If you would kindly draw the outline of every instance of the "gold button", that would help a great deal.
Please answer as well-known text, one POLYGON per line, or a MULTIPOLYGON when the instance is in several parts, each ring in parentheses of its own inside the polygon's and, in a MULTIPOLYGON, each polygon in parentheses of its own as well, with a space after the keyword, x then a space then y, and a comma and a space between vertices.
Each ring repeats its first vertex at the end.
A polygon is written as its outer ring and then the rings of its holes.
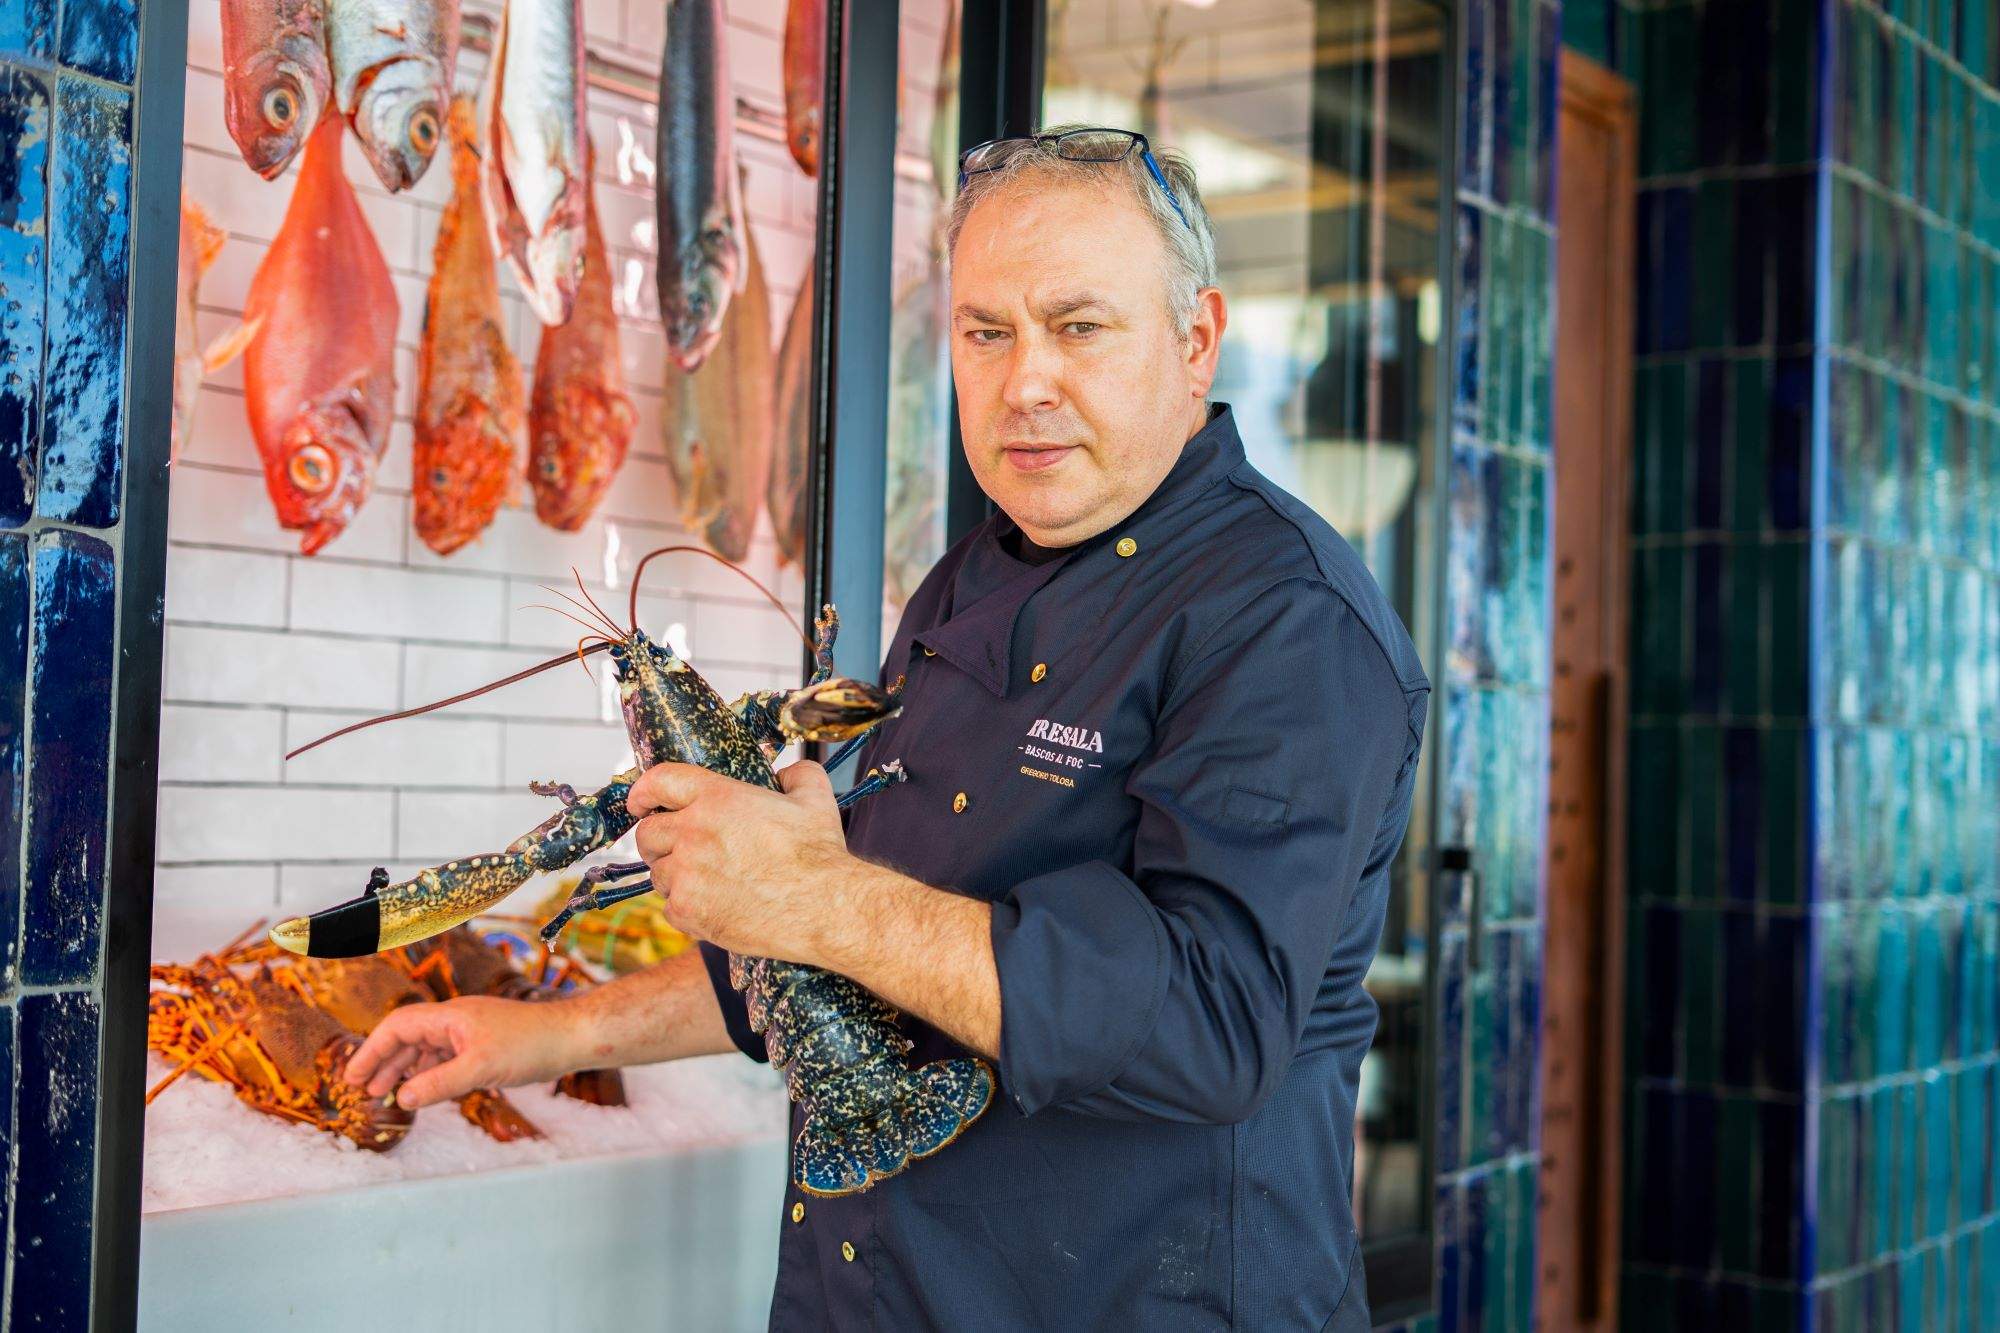
POLYGON ((1031 675, 1031 680, 1038 683, 1044 679, 1047 673, 1047 668, 1045 663, 1037 663, 1032 670, 1031 675))
POLYGON ((843 1257, 846 1261, 850 1262, 854 1261, 857 1252, 851 1242, 843 1241, 841 1248, 843 1257))
POLYGON ((794 1202, 791 1211, 791 1220, 795 1223, 799 1223, 803 1221, 805 1210, 802 1202, 794 1202))
POLYGON ((967 806, 968 802, 968 796, 962 791, 956 794, 953 799, 952 806, 954 813, 962 813, 967 806))
POLYGON ((937 655, 934 649, 928 646, 923 646, 923 652, 926 657, 933 657, 937 655))
POLYGON ((1130 537, 1120 538, 1115 547, 1116 553, 1121 557, 1130 557, 1135 554, 1138 548, 1136 541, 1130 537))

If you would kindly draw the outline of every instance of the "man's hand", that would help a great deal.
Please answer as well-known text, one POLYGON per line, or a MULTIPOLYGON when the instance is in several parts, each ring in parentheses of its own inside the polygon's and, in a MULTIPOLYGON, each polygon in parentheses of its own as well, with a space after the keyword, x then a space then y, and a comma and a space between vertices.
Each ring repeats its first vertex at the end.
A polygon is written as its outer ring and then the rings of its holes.
POLYGON ((435 1004, 412 1004, 387 1014, 349 1060, 345 1079, 379 1097, 398 1087, 398 1102, 411 1110, 455 1098, 480 1088, 501 1088, 552 1080, 570 1071, 571 1027, 569 1008, 565 1003, 541 1003, 472 996, 435 1004))
POLYGON ((819 764, 801 761, 778 773, 783 792, 773 792, 684 763, 664 763, 645 772, 628 794, 628 807, 637 816, 636 843, 640 856, 651 865, 653 885, 663 895, 665 916, 679 929, 736 953, 814 963, 835 917, 844 909, 835 888, 844 867, 859 863, 848 851, 828 775, 819 764))
POLYGON ((664 896, 664 914, 680 929, 734 953, 806 964, 842 974, 872 991, 891 1006, 933 1024, 971 1050, 992 1058, 999 1048, 1000 1001, 988 903, 925 885, 848 853, 829 779, 821 765, 802 761, 777 774, 783 791, 773 792, 686 764, 664 763, 645 772, 628 794, 639 853, 651 866, 653 886, 664 896))

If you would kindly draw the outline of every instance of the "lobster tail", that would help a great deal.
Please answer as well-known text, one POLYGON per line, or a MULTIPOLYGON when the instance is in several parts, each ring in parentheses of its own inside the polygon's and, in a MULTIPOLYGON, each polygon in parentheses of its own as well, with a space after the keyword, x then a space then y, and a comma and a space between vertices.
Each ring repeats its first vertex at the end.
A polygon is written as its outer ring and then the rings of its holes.
POLYGON ((914 1161, 944 1149, 989 1107, 995 1090, 994 1072, 982 1059, 958 1057, 914 1069, 894 1068, 895 1083, 882 1110, 870 1118, 837 1121, 825 1099, 817 1099, 806 1113, 794 1146, 793 1178, 809 1194, 831 1196, 856 1193, 902 1171, 914 1161))

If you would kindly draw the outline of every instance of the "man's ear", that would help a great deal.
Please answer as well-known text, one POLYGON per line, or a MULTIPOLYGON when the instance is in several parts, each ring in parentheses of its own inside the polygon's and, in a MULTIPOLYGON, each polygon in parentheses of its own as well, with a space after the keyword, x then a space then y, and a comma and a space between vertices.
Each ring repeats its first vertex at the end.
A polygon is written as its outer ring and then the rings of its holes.
POLYGON ((1227 321, 1226 299, 1217 287, 1205 287, 1198 292, 1191 326, 1186 341, 1186 351, 1190 396, 1198 399, 1207 397, 1216 375, 1221 344, 1227 321))

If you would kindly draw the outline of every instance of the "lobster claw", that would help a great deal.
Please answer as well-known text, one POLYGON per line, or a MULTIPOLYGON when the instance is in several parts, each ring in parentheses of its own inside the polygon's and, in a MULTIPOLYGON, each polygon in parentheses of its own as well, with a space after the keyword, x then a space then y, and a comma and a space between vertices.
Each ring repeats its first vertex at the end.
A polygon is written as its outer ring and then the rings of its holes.
POLYGON ((778 726, 789 741, 840 742, 859 734, 896 714, 901 706, 893 695, 874 684, 838 676, 794 691, 784 699, 778 710, 778 726))

